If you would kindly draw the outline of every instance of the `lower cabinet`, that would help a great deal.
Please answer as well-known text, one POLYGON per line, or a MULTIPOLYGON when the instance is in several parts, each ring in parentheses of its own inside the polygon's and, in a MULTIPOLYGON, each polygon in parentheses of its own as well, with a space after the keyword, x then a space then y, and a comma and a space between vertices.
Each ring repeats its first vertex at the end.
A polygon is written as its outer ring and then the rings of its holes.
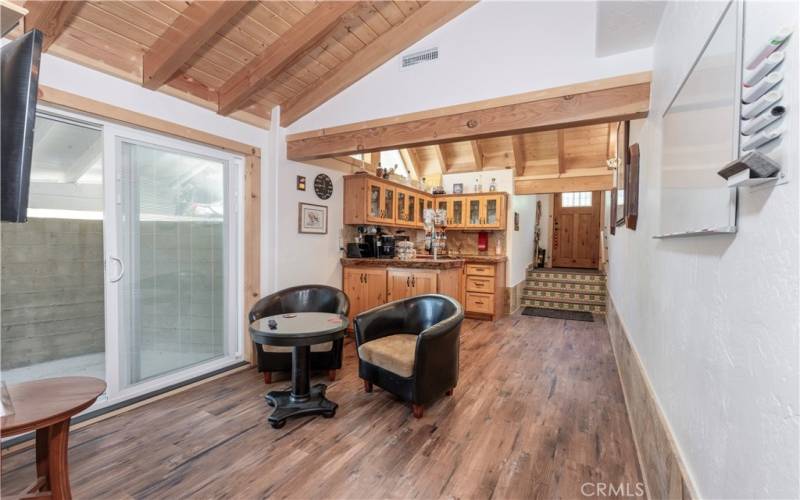
POLYGON ((345 266, 343 270, 343 289, 350 302, 350 312, 351 328, 354 317, 362 312, 387 302, 417 295, 437 293, 450 296, 463 303, 463 296, 461 282, 462 269, 458 268, 439 270, 404 268, 371 267, 357 266, 345 266))
POLYGON ((343 270, 343 290, 348 297, 350 304, 349 318, 352 326, 352 319, 359 313, 385 303, 386 302, 387 280, 386 268, 382 267, 345 267, 343 270))
POLYGON ((422 294, 437 293, 437 280, 438 272, 430 270, 400 269, 390 269, 387 272, 387 301, 392 301, 422 294))
POLYGON ((504 314, 505 306, 504 302, 505 292, 505 262, 483 264, 479 263, 467 263, 464 269, 464 307, 466 316, 483 319, 489 316, 493 320, 504 314))

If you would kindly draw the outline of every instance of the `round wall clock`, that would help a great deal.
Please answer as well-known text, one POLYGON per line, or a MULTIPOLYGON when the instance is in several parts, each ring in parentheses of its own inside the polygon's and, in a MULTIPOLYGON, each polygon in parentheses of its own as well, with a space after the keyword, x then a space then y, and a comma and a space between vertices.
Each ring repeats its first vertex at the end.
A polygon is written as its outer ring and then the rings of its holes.
POLYGON ((317 196, 321 199, 325 200, 331 197, 333 191, 333 187, 332 182, 329 176, 325 174, 320 174, 315 177, 314 184, 314 189, 317 196))

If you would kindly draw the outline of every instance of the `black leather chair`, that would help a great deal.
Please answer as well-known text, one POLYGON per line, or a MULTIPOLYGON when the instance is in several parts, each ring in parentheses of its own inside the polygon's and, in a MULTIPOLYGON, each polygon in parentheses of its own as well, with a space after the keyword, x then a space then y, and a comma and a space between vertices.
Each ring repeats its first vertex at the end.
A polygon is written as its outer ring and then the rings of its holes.
MULTIPOLYGON (((249 322, 272 315, 302 312, 326 312, 347 315, 349 311, 349 300, 341 290, 326 285, 304 285, 285 289, 260 299, 251 309, 249 316, 249 322)), ((259 372, 263 372, 265 385, 271 383, 271 371, 292 371, 292 347, 263 346, 254 343, 254 349, 257 354, 259 372)), ((311 346, 310 364, 312 370, 327 370, 331 381, 336 379, 336 371, 342 367, 343 338, 335 341, 311 346)))
POLYGON ((458 381, 459 367, 459 341, 461 324, 464 316, 462 306, 450 297, 432 294, 412 297, 391 302, 360 314, 353 320, 359 358, 359 376, 364 380, 365 390, 372 393, 373 383, 411 403, 415 418, 423 417, 423 406, 431 403, 443 394, 451 395, 458 381))

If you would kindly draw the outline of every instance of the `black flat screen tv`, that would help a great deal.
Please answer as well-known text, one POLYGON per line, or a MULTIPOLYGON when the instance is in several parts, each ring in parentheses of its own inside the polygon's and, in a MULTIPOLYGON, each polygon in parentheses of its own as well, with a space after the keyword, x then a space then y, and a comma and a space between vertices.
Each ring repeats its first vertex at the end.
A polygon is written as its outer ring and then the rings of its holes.
POLYGON ((39 30, 33 30, 0 48, 0 133, 1 137, 0 150, 1 165, 0 186, 0 219, 4 221, 19 222, 26 222, 30 181, 34 129, 37 101, 39 68, 43 35, 39 30))

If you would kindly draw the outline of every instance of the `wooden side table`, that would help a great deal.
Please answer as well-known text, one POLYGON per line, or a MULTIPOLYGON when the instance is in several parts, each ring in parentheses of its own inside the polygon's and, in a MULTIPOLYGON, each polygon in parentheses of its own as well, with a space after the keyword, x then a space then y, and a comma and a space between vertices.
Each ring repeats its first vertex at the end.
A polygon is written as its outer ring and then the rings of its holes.
POLYGON ((71 417, 79 413, 93 404, 106 388, 105 381, 90 377, 63 377, 37 380, 8 386, 15 413, 0 418, 0 437, 7 437, 36 430, 36 459, 37 481, 22 494, 20 498, 51 498, 55 500, 67 500, 71 498, 67 455, 68 451, 68 436, 71 417))

